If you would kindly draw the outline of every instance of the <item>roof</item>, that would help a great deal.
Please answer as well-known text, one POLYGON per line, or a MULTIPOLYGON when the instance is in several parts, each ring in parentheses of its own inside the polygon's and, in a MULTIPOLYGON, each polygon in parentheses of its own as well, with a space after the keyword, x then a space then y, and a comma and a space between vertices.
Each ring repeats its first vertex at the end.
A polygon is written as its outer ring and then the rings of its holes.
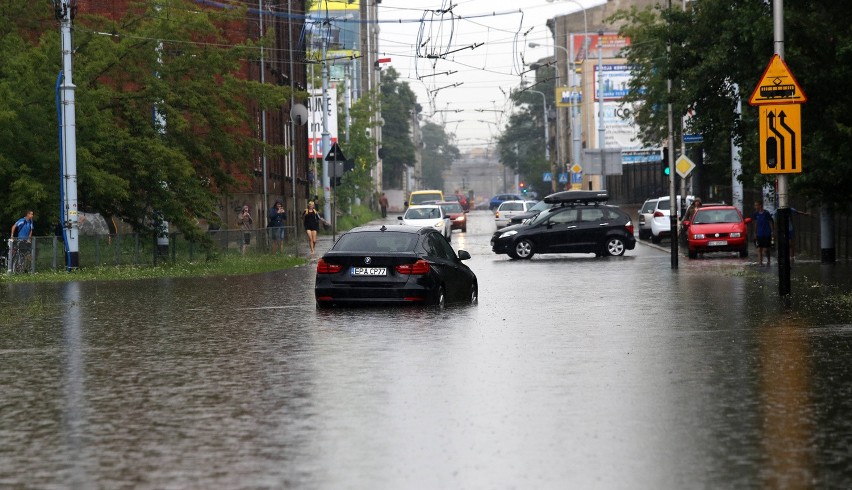
POLYGON ((381 225, 366 225, 354 228, 348 231, 347 233, 358 232, 399 232, 417 234, 421 233, 424 231, 434 231, 435 229, 430 226, 416 226, 401 224, 383 224, 381 225))

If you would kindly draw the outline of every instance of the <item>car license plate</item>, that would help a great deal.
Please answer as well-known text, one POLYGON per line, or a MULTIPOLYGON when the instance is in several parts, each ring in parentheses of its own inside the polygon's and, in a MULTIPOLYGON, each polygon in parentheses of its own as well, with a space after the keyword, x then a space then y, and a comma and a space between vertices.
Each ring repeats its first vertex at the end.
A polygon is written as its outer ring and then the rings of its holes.
POLYGON ((725 240, 719 240, 717 241, 710 241, 708 242, 708 246, 725 246, 729 243, 725 240))
POLYGON ((353 267, 351 270, 351 274, 354 276, 387 276, 387 269, 384 267, 353 267))

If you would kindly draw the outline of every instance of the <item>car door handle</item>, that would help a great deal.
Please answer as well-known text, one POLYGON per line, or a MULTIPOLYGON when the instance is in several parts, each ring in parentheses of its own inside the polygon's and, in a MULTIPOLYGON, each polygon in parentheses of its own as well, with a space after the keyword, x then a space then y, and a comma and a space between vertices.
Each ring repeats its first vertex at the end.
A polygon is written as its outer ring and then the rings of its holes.
POLYGON ((600 223, 599 226, 609 226, 609 225, 608 221, 607 223, 600 223))
POLYGON ((569 225, 571 226, 567 226, 566 229, 574 229, 578 227, 575 225, 569 225))

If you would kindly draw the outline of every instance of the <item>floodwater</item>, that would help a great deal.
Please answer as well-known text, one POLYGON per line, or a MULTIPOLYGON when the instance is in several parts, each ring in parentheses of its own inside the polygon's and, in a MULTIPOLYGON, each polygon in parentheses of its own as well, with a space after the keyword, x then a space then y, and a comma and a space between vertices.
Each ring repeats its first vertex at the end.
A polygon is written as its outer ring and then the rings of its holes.
POLYGON ((244 277, 87 283, 0 285, 0 319, 0 339, 0 487, 83 488, 558 488, 847 488, 852 486, 852 371, 852 328, 847 265, 827 267, 800 261, 793 270, 793 300, 786 306, 777 298, 777 272, 731 256, 681 261, 679 270, 671 271, 667 252, 642 244, 622 257, 596 259, 591 255, 536 256, 532 261, 513 261, 490 252, 491 214, 473 213, 468 235, 453 235, 453 247, 471 251, 470 265, 480 280, 480 303, 474 307, 315 310, 312 267, 244 277))

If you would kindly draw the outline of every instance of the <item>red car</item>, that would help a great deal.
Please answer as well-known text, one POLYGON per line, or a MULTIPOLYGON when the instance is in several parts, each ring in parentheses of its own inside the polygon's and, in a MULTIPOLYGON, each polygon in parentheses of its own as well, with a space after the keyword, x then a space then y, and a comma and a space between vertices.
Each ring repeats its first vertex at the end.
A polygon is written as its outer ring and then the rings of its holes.
POLYGON ((451 230, 461 230, 461 232, 466 232, 467 216, 466 212, 458 201, 442 201, 437 203, 443 210, 444 214, 448 215, 451 223, 451 230))
POLYGON ((727 252, 736 251, 743 257, 748 257, 748 234, 747 225, 751 222, 751 218, 743 218, 739 210, 735 206, 719 205, 700 207, 690 220, 684 220, 683 224, 686 229, 688 248, 688 257, 694 259, 700 253, 727 251, 727 252))

